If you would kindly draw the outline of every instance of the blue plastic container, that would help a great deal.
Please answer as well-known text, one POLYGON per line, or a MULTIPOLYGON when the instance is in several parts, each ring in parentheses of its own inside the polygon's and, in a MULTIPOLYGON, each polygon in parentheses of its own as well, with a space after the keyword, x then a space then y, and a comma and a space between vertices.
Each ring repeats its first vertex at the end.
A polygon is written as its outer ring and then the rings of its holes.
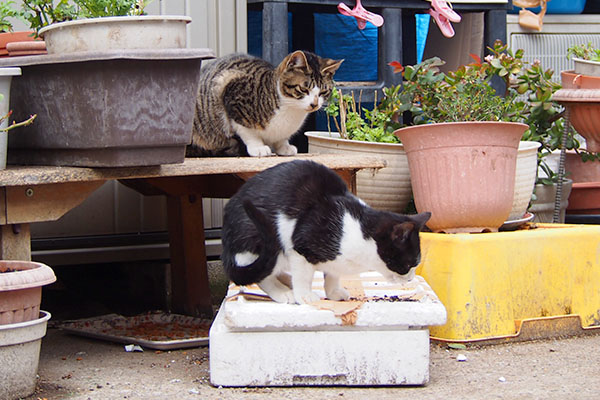
MULTIPOLYGON (((547 14, 578 14, 582 13, 584 9, 586 4, 586 0, 551 0, 547 2, 547 14)), ((541 9, 539 6, 535 8, 527 8, 535 13, 539 13, 541 9)), ((520 9, 519 7, 513 7, 512 13, 518 13, 520 9)))

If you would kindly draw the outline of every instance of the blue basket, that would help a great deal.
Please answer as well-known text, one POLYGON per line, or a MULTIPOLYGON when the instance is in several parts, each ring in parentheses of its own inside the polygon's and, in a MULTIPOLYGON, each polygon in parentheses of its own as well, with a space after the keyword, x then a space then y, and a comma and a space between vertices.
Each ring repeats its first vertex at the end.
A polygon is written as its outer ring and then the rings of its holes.
MULTIPOLYGON (((582 13, 584 9, 586 4, 586 0, 551 0, 547 2, 547 14, 578 14, 582 13)), ((535 8, 529 8, 527 9, 537 14, 542 10, 539 6, 535 8)), ((518 13, 520 9, 519 7, 513 7, 511 13, 518 13)))

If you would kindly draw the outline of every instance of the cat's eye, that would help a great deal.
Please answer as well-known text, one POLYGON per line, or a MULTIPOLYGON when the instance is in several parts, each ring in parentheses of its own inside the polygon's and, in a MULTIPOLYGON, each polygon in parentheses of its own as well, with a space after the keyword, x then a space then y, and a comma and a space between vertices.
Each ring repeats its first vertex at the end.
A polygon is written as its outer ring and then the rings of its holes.
POLYGON ((309 94, 310 92, 309 88, 306 86, 297 85, 296 88, 298 91, 304 94, 309 94))

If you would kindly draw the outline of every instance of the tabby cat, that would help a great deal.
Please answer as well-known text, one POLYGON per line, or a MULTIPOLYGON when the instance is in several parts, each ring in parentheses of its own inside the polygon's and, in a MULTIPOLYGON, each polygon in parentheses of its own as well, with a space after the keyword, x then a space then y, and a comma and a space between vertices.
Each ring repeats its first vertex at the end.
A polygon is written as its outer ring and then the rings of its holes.
POLYGON ((295 51, 289 55, 276 67, 261 59, 246 54, 236 54, 223 57, 202 68, 193 127, 192 142, 187 149, 187 156, 229 156, 248 155, 252 156, 285 155, 297 155, 297 148, 289 143, 290 137, 299 130, 308 114, 319 109, 328 98, 334 85, 333 77, 343 60, 337 61, 321 57, 306 51, 295 51))
POLYGON ((319 298, 311 289, 314 270, 324 271, 324 287, 327 298, 334 300, 347 300, 350 294, 340 284, 340 276, 375 270, 391 281, 404 281, 412 279, 415 267, 420 263, 420 244, 419 233, 430 217, 430 212, 411 216, 375 210, 349 192, 343 180, 329 168, 309 160, 293 160, 263 171, 247 181, 225 206, 222 236, 222 261, 229 278, 239 286, 255 283, 275 301, 285 303, 309 303, 319 298), (283 283, 291 277, 291 287, 283 283))

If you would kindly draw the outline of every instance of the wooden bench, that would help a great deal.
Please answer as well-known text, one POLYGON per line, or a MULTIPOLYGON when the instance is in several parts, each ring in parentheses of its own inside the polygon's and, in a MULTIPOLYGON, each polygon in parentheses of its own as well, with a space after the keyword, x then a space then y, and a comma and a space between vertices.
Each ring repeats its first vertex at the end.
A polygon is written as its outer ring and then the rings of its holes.
POLYGON ((172 287, 172 311, 183 314, 197 316, 213 316, 206 263, 205 239, 203 224, 202 197, 221 198, 230 198, 250 176, 277 164, 295 159, 309 159, 324 164, 337 172, 355 193, 355 171, 366 168, 383 168, 386 162, 379 157, 368 155, 304 154, 292 157, 238 158, 208 158, 186 159, 183 163, 146 167, 108 168, 94 168, 39 166, 10 166, 0 172, 0 259, 31 260, 30 222, 55 221, 85 200, 89 195, 107 181, 117 180, 145 195, 167 195, 167 208, 171 263, 172 287))

